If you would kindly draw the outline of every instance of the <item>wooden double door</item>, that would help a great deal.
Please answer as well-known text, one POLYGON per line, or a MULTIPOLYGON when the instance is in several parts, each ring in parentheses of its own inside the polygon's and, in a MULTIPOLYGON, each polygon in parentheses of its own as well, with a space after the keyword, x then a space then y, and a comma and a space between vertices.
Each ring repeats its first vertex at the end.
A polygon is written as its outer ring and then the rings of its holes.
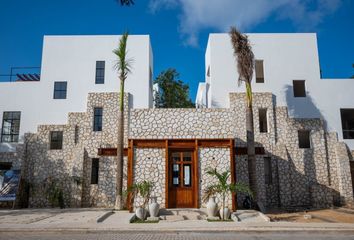
POLYGON ((196 160, 194 154, 194 150, 174 150, 170 151, 169 158, 169 170, 168 179, 169 183, 168 192, 168 208, 197 208, 197 198, 198 194, 197 190, 197 167, 196 160))

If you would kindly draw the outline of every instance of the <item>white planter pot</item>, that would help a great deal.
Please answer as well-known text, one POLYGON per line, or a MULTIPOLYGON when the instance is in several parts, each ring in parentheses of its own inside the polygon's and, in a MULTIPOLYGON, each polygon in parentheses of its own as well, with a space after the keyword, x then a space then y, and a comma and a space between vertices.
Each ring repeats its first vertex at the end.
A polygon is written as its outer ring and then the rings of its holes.
POLYGON ((136 207, 135 213, 136 217, 142 220, 145 220, 147 213, 146 209, 139 207, 137 209, 136 207))
POLYGON ((225 219, 226 220, 230 218, 230 215, 231 213, 228 207, 223 208, 225 209, 220 209, 220 215, 221 219, 225 219))
POLYGON ((211 197, 211 199, 210 197, 207 205, 207 211, 208 217, 215 217, 217 210, 217 203, 215 201, 215 197, 211 197))
POLYGON ((150 217, 157 217, 159 212, 159 204, 157 202, 157 198, 155 197, 151 197, 150 201, 149 208, 150 217))

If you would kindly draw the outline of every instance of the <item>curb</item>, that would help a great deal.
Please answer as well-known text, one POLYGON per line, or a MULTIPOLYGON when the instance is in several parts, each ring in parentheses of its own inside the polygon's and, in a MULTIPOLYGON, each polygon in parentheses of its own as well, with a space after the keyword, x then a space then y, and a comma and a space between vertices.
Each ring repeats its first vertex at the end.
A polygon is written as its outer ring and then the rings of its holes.
POLYGON ((301 231, 310 232, 352 232, 354 235, 354 228, 340 227, 290 227, 287 226, 283 227, 266 227, 249 227, 227 228, 210 228, 180 229, 131 229, 103 228, 78 228, 76 229, 70 228, 14 228, 0 229, 0 233, 3 232, 54 232, 77 233, 89 233, 106 232, 129 233, 133 232, 136 233, 140 232, 145 233, 155 233, 160 232, 173 233, 177 233, 183 232, 187 233, 194 232, 192 233, 221 232, 271 232, 275 231, 290 232, 297 232, 301 231))

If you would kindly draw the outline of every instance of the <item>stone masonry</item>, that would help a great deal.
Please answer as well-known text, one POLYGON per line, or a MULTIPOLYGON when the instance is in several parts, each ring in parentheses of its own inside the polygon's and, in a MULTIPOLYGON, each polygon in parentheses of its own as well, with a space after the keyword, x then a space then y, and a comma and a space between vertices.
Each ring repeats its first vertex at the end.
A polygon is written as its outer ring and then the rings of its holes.
MULTIPOLYGON (((289 118, 287 106, 275 106, 275 96, 271 93, 254 93, 253 108, 256 146, 264 148, 264 154, 256 156, 259 195, 259 199, 267 208, 324 207, 335 205, 353 204, 353 194, 349 163, 353 158, 344 143, 339 142, 335 133, 326 131, 324 122, 319 119, 299 119, 289 118), (299 148, 298 130, 309 131, 311 148, 299 148), (267 109, 267 132, 261 132, 258 118, 260 109, 267 109), (270 182, 265 183, 265 157, 270 159, 270 182)), ((67 125, 40 125, 36 134, 26 134, 26 140, 23 145, 19 144, 16 153, 0 153, 1 161, 9 161, 13 163, 13 168, 23 168, 25 178, 33 187, 30 193, 30 207, 49 207, 47 192, 49 186, 54 182, 63 190, 65 205, 69 207, 113 207, 115 198, 116 164, 117 157, 113 156, 98 156, 98 148, 116 148, 117 142, 118 93, 89 93, 86 112, 69 113, 67 125), (63 131, 63 147, 59 150, 49 149, 51 131, 63 131), (103 107, 102 131, 97 132, 93 131, 93 113, 95 107, 103 107), (91 171, 92 161, 95 157, 99 159, 99 169, 98 184, 91 184, 91 171)), ((230 93, 230 108, 218 109, 129 109, 129 94, 125 95, 125 130, 124 145, 128 147, 128 139, 235 139, 235 148, 246 147, 245 112, 245 93, 230 93)), ((143 148, 135 147, 133 153, 133 182, 148 180, 154 183, 153 194, 163 208, 166 204, 165 199, 166 164, 164 148, 143 148)), ((202 194, 206 186, 214 181, 205 172, 208 167, 216 168, 220 171, 230 170, 230 148, 203 147, 199 149, 198 156, 199 172, 197 177, 201 183, 199 191, 199 207, 204 207, 205 203, 201 202, 202 194)), ((235 162, 237 182, 248 183, 247 156, 236 153, 235 162)), ((125 157, 124 168, 124 189, 127 190, 127 157, 125 157)), ((242 206, 244 195, 238 193, 237 198, 238 207, 242 206)), ((141 205, 142 199, 135 198, 134 206, 141 205)), ((231 206, 231 199, 228 195, 227 202, 231 206)))

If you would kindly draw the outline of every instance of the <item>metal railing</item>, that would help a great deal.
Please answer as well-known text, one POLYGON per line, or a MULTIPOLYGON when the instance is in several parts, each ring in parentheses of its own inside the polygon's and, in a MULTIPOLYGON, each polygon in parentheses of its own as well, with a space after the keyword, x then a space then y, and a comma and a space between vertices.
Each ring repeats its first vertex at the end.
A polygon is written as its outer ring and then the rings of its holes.
POLYGON ((12 82, 18 80, 18 75, 21 74, 27 74, 40 75, 40 67, 11 67, 10 72, 10 74, 0 74, 0 82, 12 82), (24 71, 25 70, 27 71, 24 71))

